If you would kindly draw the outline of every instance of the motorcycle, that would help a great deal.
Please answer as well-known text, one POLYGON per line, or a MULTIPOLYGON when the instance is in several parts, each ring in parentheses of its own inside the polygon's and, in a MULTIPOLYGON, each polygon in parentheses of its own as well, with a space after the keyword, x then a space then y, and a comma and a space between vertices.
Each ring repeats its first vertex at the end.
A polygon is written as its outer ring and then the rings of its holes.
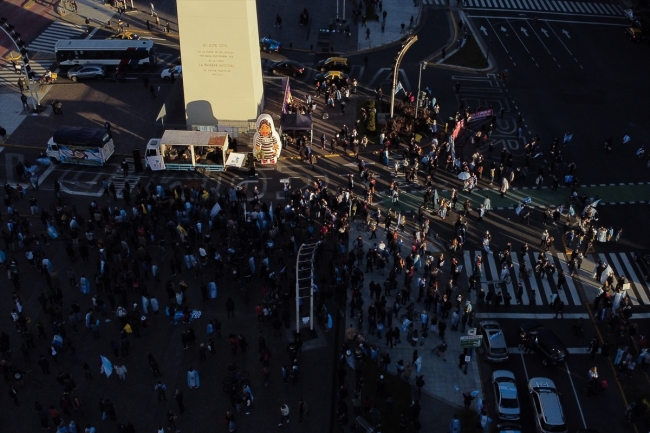
POLYGON ((58 76, 58 74, 54 72, 52 72, 48 74, 41 75, 38 80, 38 84, 41 86, 48 84, 52 84, 57 80, 58 76))

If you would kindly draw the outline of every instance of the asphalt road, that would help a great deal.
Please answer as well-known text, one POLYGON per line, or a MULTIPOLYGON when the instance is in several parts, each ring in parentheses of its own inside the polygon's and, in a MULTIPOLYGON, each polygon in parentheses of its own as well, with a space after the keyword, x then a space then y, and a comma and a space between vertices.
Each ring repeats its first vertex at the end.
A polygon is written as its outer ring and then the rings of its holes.
POLYGON ((571 352, 566 362, 553 366, 544 366, 539 356, 533 352, 525 353, 518 350, 518 328, 523 320, 500 319, 499 322, 505 331, 506 341, 511 353, 509 359, 502 363, 480 362, 480 370, 483 387, 489 405, 493 408, 495 403, 491 377, 493 371, 501 369, 510 370, 515 374, 521 411, 521 420, 517 422, 522 425, 524 431, 535 431, 533 408, 527 385, 530 378, 543 377, 551 379, 555 384, 560 394, 560 398, 569 432, 584 428, 593 428, 599 431, 620 431, 622 427, 624 406, 610 363, 598 355, 592 361, 586 351, 590 339, 596 334, 595 329, 586 322, 584 338, 580 340, 572 334, 571 330, 574 320, 544 320, 543 325, 553 331, 571 352), (597 397, 588 396, 585 391, 588 370, 596 365, 601 379, 607 380, 610 386, 606 392, 597 397), (605 409, 609 411, 610 416, 593 416, 605 409))

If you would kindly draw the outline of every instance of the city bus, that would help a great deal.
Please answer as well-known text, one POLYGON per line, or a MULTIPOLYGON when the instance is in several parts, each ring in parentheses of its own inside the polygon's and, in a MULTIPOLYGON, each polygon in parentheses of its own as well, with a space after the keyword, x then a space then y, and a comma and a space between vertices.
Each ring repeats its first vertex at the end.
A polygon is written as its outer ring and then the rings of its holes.
POLYGON ((112 66, 118 67, 122 70, 127 69, 135 69, 139 66, 151 67, 157 63, 155 43, 150 40, 78 40, 59 40, 55 46, 55 54, 58 65, 65 66, 92 64, 112 66))

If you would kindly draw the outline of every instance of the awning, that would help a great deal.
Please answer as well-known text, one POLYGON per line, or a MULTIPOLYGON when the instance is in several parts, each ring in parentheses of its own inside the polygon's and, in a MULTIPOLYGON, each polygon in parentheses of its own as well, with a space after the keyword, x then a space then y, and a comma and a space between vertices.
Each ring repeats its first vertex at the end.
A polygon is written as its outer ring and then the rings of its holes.
POLYGON ((306 114, 293 113, 289 114, 282 114, 281 121, 281 127, 283 131, 291 130, 308 131, 312 130, 312 123, 313 123, 311 114, 306 114))
POLYGON ((229 154, 229 155, 225 165, 228 167, 234 167, 241 168, 243 164, 246 160, 247 156, 245 153, 237 153, 233 152, 229 154))

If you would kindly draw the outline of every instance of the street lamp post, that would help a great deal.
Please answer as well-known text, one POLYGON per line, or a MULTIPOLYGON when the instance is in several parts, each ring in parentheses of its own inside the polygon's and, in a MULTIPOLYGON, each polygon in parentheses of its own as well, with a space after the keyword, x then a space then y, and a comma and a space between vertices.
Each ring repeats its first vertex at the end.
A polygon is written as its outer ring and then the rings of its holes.
POLYGON ((423 71, 426 67, 427 63, 425 62, 421 62, 420 65, 419 72, 418 87, 418 91, 417 95, 416 104, 415 118, 417 119, 418 115, 418 111, 420 103, 421 95, 420 96, 421 79, 422 69, 423 71))
POLYGON ((404 43, 399 53, 395 60, 395 63, 393 69, 393 77, 392 84, 391 93, 390 118, 392 119, 394 115, 394 111, 395 95, 397 87, 399 67, 402 59, 407 50, 418 40, 417 34, 416 36, 409 37, 404 43))
POLYGON ((20 34, 16 32, 14 26, 6 22, 8 18, 2 17, 0 19, 0 29, 11 39, 21 56, 22 65, 21 70, 26 79, 26 83, 33 101, 32 103, 34 111, 38 110, 39 101, 37 92, 30 84, 30 80, 29 73, 31 70, 29 63, 28 53, 25 47, 25 43, 20 38, 20 34))

